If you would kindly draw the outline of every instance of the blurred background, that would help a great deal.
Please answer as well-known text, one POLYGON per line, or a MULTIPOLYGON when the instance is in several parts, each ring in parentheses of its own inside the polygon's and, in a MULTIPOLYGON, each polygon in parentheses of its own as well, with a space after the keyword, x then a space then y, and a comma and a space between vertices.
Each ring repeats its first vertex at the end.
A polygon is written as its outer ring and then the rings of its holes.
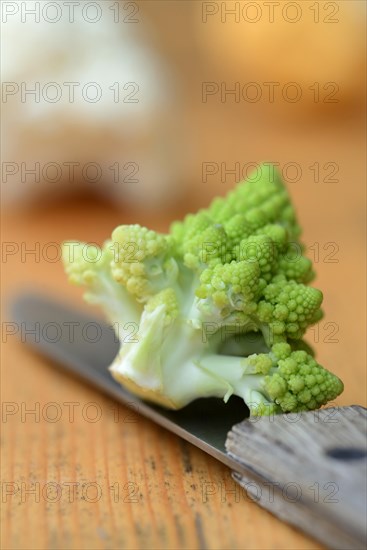
MULTIPOLYGON (((319 273, 315 284, 324 291, 325 320, 309 334, 309 342, 316 347, 319 360, 342 378, 347 386, 338 404, 366 403, 365 334, 365 279, 366 131, 365 122, 366 48, 366 4, 363 0, 276 2, 109 1, 83 2, 2 2, 2 96, 1 100, 2 154, 1 202, 2 208, 2 291, 7 300, 28 288, 37 288, 84 308, 79 289, 69 287, 60 262, 59 245, 70 238, 102 244, 117 224, 139 223, 164 232, 173 220, 206 205, 214 195, 223 195, 263 161, 277 162, 298 212, 307 252, 319 273)), ((12 335, 5 334, 4 360, 9 371, 4 383, 9 399, 29 396, 38 367, 12 335), (18 382, 21 376, 25 382, 19 391, 18 382), (27 372, 22 368, 27 361, 31 363, 27 372)), ((58 392, 51 375, 39 387, 40 394, 58 392)))

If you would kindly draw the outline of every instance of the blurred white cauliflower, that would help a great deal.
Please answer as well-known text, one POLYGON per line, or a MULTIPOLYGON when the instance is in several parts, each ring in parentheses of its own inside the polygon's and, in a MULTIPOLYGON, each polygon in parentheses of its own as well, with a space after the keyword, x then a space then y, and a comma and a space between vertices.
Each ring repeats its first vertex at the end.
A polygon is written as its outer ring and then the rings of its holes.
MULTIPOLYGON (((2 149, 3 168, 2 191, 4 201, 25 197, 39 198, 39 193, 51 193, 54 197, 64 192, 87 187, 106 193, 123 202, 141 203, 153 207, 176 198, 181 186, 173 184, 183 169, 182 152, 177 142, 179 131, 177 87, 172 76, 160 57, 150 48, 146 38, 150 34, 147 22, 129 23, 127 4, 120 3, 119 22, 115 22, 116 13, 112 11, 110 3, 98 2, 102 15, 94 24, 83 15, 82 8, 75 6, 73 23, 63 1, 58 3, 63 16, 55 24, 47 20, 55 17, 50 8, 45 18, 42 13, 42 2, 21 2, 29 8, 41 3, 40 21, 36 23, 34 15, 19 12, 8 16, 3 25, 2 47, 3 55, 2 80, 2 126, 4 139, 2 149)), ((133 18, 139 20, 139 12, 133 18)))

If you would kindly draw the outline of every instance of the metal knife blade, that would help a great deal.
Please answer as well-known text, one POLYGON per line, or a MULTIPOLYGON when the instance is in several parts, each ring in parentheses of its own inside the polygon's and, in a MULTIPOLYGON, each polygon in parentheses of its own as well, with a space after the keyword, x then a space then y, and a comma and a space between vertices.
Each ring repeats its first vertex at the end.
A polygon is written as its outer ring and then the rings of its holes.
POLYGON ((200 448, 233 469, 241 471, 241 466, 226 453, 224 444, 231 427, 248 416, 248 410, 241 399, 234 397, 226 404, 220 399, 201 399, 178 411, 170 411, 144 402, 120 386, 112 377, 108 368, 120 348, 112 327, 102 320, 88 316, 74 309, 67 307, 51 298, 36 294, 24 294, 16 299, 12 306, 12 316, 15 322, 24 326, 23 333, 27 332, 26 343, 56 362, 62 368, 75 374, 116 400, 154 421, 200 448), (36 323, 39 327, 31 335, 36 323))

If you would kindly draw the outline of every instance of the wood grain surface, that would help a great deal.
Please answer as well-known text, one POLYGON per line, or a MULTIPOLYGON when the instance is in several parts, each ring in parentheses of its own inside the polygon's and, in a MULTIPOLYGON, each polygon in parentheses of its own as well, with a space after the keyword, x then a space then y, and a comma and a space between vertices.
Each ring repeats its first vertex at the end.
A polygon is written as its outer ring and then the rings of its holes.
POLYGON ((364 126, 354 114, 299 127, 296 123, 280 130, 268 119, 257 123, 249 116, 241 119, 234 113, 230 118, 222 106, 204 108, 193 104, 188 115, 195 139, 191 186, 186 191, 187 199, 175 208, 154 213, 149 210, 134 212, 83 197, 63 202, 8 209, 3 216, 3 242, 15 243, 15 252, 4 259, 2 273, 3 302, 2 391, 3 407, 2 430, 2 548, 9 550, 42 549, 193 548, 224 549, 319 549, 320 545, 261 509, 236 486, 228 469, 202 452, 136 414, 132 415, 109 399, 55 368, 51 362, 34 354, 12 332, 7 304, 16 293, 27 288, 36 288, 84 309, 79 289, 68 286, 60 262, 46 261, 42 254, 47 244, 73 238, 102 243, 116 224, 137 222, 165 230, 169 222, 186 211, 205 204, 214 194, 223 194, 233 185, 234 181, 221 182, 219 175, 204 183, 202 179, 202 163, 206 160, 233 162, 238 159, 296 161, 304 170, 301 181, 288 186, 299 213, 310 258, 319 251, 316 283, 324 292, 325 317, 318 331, 310 331, 308 340, 316 349, 319 361, 343 379, 346 389, 335 405, 366 404, 365 335, 365 296, 364 227, 365 215, 364 126), (338 182, 312 182, 309 166, 316 162, 323 164, 330 161, 338 163, 338 182), (39 257, 24 252, 38 246, 40 251, 39 257), (329 262, 327 254, 334 251, 336 261, 329 262))
POLYGON ((282 519, 310 534, 333 549, 361 550, 365 548, 367 537, 367 488, 366 484, 367 468, 367 448, 366 443, 367 409, 359 406, 331 407, 294 415, 278 415, 273 418, 265 417, 245 420, 234 426, 228 435, 226 446, 228 453, 245 467, 245 474, 236 472, 232 475, 256 501, 282 519), (255 484, 251 478, 253 474, 258 476, 255 484))

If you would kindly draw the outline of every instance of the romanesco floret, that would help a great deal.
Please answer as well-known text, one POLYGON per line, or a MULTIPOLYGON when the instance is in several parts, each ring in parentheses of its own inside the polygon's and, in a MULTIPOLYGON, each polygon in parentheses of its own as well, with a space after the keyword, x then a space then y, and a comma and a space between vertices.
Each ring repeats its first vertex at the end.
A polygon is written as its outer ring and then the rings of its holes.
POLYGON ((182 221, 173 223, 169 235, 161 234, 138 225, 120 225, 101 249, 90 249, 83 243, 64 243, 64 262, 70 282, 86 287, 85 299, 102 307, 115 329, 121 342, 120 352, 111 366, 111 374, 126 387, 143 398, 170 408, 181 408, 196 398, 214 396, 228 400, 232 394, 242 397, 253 415, 303 411, 318 408, 339 395, 343 389, 342 382, 316 362, 310 349, 302 340, 307 328, 321 318, 322 292, 308 285, 314 277, 311 261, 302 255, 303 247, 299 240, 300 229, 287 191, 274 167, 269 164, 258 166, 256 174, 240 184, 225 197, 215 199, 207 209, 189 215, 182 221), (134 339, 128 330, 133 322, 137 329, 134 339), (258 335, 250 344, 249 334, 258 335))

